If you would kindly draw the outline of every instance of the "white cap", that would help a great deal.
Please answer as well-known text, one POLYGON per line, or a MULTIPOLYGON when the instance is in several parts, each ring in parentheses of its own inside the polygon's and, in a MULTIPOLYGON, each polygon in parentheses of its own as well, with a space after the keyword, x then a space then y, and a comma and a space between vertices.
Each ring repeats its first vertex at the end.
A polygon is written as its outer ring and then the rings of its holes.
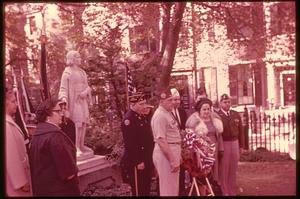
POLYGON ((176 88, 172 88, 171 91, 171 96, 174 97, 180 97, 180 95, 177 89, 176 88))

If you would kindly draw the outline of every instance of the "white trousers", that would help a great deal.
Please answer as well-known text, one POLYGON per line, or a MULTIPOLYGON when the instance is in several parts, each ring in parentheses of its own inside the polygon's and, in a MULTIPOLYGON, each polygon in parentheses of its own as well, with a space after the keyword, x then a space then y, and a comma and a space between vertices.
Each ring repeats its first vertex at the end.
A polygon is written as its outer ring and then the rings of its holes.
MULTIPOLYGON (((161 150, 158 144, 155 144, 154 150, 153 153, 153 162, 158 174, 159 178, 160 197, 161 196, 178 196, 179 194, 179 171, 175 172, 171 172, 171 168, 170 163, 165 156, 161 150)), ((170 146, 171 150, 174 154, 174 156, 178 164, 179 165, 181 157, 181 146, 179 145, 172 144, 168 146, 170 146)))

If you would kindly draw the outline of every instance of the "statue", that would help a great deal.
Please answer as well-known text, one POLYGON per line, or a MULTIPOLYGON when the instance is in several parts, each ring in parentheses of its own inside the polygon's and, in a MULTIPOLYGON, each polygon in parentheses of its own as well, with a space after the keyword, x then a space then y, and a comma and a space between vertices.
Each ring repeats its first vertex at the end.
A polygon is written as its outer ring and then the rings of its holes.
POLYGON ((76 133, 76 139, 75 143, 77 151, 77 159, 81 159, 80 157, 87 153, 93 153, 92 149, 84 145, 84 140, 86 132, 86 127, 89 122, 89 112, 88 105, 92 103, 91 93, 91 89, 88 84, 87 80, 87 76, 84 70, 80 68, 81 61, 81 57, 78 51, 71 51, 67 52, 66 58, 66 62, 67 66, 64 71, 62 75, 58 97, 60 99, 65 102, 68 112, 69 118, 75 123, 76 133))

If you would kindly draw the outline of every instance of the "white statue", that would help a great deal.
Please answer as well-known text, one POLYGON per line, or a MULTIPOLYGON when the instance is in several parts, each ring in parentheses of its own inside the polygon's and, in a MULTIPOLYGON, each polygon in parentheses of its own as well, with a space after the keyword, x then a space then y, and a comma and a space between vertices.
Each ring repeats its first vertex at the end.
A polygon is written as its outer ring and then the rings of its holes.
POLYGON ((86 126, 89 122, 89 114, 88 105, 92 102, 91 93, 91 89, 88 84, 87 80, 87 76, 84 70, 80 68, 81 62, 81 57, 78 51, 69 51, 66 56, 66 62, 67 66, 64 71, 62 75, 59 93, 57 97, 66 103, 69 114, 69 118, 75 123, 76 131, 76 138, 77 158, 88 152, 93 152, 91 149, 84 145, 84 140, 86 132, 86 126))

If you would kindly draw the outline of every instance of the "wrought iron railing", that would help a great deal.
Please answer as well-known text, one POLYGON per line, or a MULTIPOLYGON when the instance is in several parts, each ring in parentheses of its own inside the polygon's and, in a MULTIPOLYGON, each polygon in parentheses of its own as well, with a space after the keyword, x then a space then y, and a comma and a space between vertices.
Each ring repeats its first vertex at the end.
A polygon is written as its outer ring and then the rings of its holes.
POLYGON ((248 112, 246 107, 242 115, 243 117, 243 122, 245 137, 245 149, 251 150, 255 150, 258 148, 264 148, 272 152, 289 153, 289 144, 295 143, 296 129, 296 125, 295 112, 287 113, 273 113, 269 114, 263 113, 257 113, 253 111, 248 112))

